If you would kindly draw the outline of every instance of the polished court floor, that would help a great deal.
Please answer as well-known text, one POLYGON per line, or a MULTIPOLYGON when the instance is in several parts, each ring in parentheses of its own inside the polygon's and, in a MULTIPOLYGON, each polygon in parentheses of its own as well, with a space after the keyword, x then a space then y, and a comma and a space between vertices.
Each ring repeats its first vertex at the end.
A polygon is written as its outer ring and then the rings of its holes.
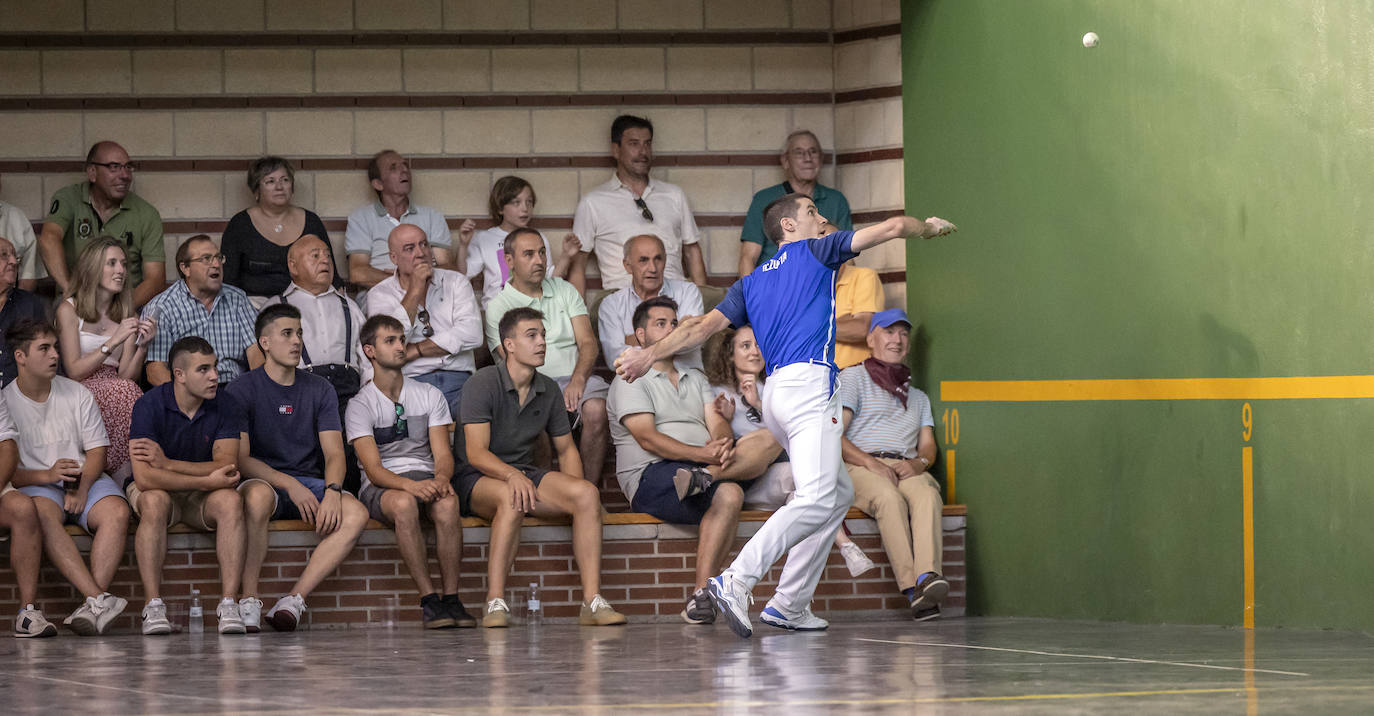
POLYGON ((128 636, 0 641, 0 713, 321 713, 586 712, 963 713, 1374 713, 1374 638, 1361 634, 1314 631, 1233 629, 1000 619, 951 619, 923 625, 900 621, 834 624, 827 633, 793 634, 758 625, 753 639, 739 640, 725 627, 650 624, 598 629, 556 624, 506 630, 423 632, 413 628, 306 632, 239 637, 179 635, 156 639, 128 636))

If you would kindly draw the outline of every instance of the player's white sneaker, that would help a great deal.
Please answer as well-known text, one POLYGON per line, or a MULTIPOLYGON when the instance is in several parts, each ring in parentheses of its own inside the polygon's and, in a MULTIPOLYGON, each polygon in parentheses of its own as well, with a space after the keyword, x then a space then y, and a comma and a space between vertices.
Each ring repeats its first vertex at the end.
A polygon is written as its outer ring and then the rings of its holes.
POLYGON ((798 631, 821 631, 827 629, 829 625, 828 621, 813 614, 808 606, 799 615, 791 616, 784 615, 783 611, 773 606, 771 602, 763 611, 761 615, 761 621, 772 626, 784 629, 798 631))
POLYGON ((708 579, 707 593, 715 610, 723 616, 733 632, 742 638, 749 638, 752 634, 752 627, 750 623, 748 610, 753 601, 752 594, 733 578, 722 575, 708 579))

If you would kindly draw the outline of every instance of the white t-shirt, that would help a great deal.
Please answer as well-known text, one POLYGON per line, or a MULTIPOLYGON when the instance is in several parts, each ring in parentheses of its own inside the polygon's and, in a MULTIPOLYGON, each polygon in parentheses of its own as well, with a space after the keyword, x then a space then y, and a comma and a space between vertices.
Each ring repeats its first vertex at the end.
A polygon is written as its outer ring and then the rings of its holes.
POLYGON ((686 279, 682 255, 684 245, 699 243, 701 237, 685 194, 681 188, 670 183, 651 179, 641 197, 653 218, 652 222, 644 218, 643 211, 636 203, 634 193, 613 175, 610 181, 595 188, 581 198, 575 211, 573 233, 579 238, 583 253, 595 251, 603 287, 607 289, 620 289, 630 285, 631 279, 623 264, 624 245, 633 235, 648 234, 658 236, 664 244, 666 256, 664 275, 667 279, 686 279))
MULTIPOLYGON (((416 471, 434 473, 434 459, 429 440, 429 428, 453 423, 446 399, 441 391, 433 386, 416 380, 405 379, 403 383, 400 396, 408 431, 403 435, 391 434, 398 422, 396 406, 374 383, 368 382, 349 403, 345 415, 345 435, 349 443, 362 436, 372 436, 376 439, 383 467, 397 474, 416 471)), ((362 479, 363 486, 372 485, 364 469, 362 479)))
POLYGON ((90 449, 110 445, 101 414, 92 394, 81 384, 59 375, 53 380, 48 400, 40 403, 30 400, 21 393, 17 381, 5 387, 2 392, 15 425, 23 425, 24 429, 18 436, 19 466, 25 469, 42 470, 50 468, 58 459, 69 458, 84 466, 85 452, 90 449))
MULTIPOLYGON (((497 225, 477 233, 469 245, 465 274, 470 279, 475 278, 480 272, 483 277, 483 287, 479 302, 484 311, 489 302, 502 288, 509 279, 509 268, 504 257, 504 241, 509 232, 502 229, 497 225)), ((549 243, 542 235, 548 263, 548 275, 552 275, 554 259, 549 243)))

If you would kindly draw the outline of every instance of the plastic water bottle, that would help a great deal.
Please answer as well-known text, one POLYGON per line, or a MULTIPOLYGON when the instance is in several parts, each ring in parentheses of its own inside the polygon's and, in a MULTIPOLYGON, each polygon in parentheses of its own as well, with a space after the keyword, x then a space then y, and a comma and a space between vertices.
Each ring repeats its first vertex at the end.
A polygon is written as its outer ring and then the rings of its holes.
POLYGON ((529 597, 527 601, 526 618, 527 624, 531 626, 536 626, 542 623, 542 605, 539 596, 539 588, 537 583, 529 583, 529 597))
POLYGON ((200 599, 200 590, 193 588, 191 590, 191 601, 188 613, 188 633, 193 634, 202 634, 204 629, 203 611, 200 599))

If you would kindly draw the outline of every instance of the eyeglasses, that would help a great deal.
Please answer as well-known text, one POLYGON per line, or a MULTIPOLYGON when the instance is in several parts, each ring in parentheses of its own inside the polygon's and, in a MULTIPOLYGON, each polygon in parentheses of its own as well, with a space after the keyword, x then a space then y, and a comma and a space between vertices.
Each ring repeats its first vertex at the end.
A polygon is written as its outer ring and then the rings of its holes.
POLYGON ((186 259, 187 263, 201 263, 208 266, 217 263, 221 264, 226 260, 226 256, 222 253, 206 255, 186 259))
POLYGON ((746 416, 749 421, 756 424, 761 422, 762 418, 760 411, 753 406, 746 403, 746 416))
POLYGON ((88 166, 97 166, 102 167, 114 173, 119 173, 127 170, 130 174, 138 169, 136 163, 100 162, 88 162, 88 166))
POLYGON ((0 253, 0 263, 7 263, 11 261, 17 261, 18 257, 14 252, 4 251, 0 253))
POLYGON ((643 198, 635 198, 634 201, 636 205, 640 209, 642 217, 649 222, 654 222, 654 217, 643 198))
POLYGON ((792 156, 800 158, 812 158, 821 156, 821 150, 817 148, 796 148, 789 151, 788 153, 792 156))
POLYGON ((417 312, 417 319, 420 320, 423 325, 422 330, 422 335, 426 338, 431 338, 434 334, 434 330, 430 322, 430 317, 426 308, 420 307, 417 312))
POLYGON ((395 403, 395 410, 396 420, 395 427, 398 432, 408 435, 408 424, 405 415, 405 410, 403 404, 395 403))

